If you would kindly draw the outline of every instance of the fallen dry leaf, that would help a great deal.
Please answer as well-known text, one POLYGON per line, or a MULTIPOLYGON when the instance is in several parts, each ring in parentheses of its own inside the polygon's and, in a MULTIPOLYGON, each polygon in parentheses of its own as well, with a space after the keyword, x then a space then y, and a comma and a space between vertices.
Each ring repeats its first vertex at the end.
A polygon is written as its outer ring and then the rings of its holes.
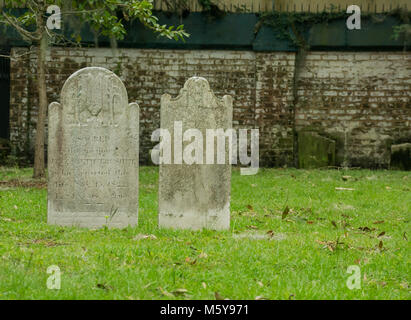
POLYGON ((147 289, 148 288, 156 282, 151 282, 146 285, 142 287, 144 288, 142 289, 147 289))
POLYGON ((248 227, 246 228, 253 229, 258 229, 258 227, 254 225, 249 225, 245 227, 248 227))
POLYGON ((339 242, 338 238, 336 241, 326 241, 314 240, 318 243, 324 245, 324 248, 326 248, 332 252, 336 250, 339 244, 344 244, 343 242, 339 242))
POLYGON ((208 256, 205 252, 201 252, 199 256, 199 258, 207 258, 208 256))
POLYGON ((172 294, 177 295, 186 295, 188 292, 188 290, 183 288, 179 288, 181 289, 177 289, 172 292, 172 294))
POLYGON ((175 297, 173 294, 165 290, 161 287, 158 288, 162 294, 168 297, 175 297))
POLYGON ((194 260, 189 257, 186 257, 185 260, 185 262, 191 264, 192 265, 196 264, 197 260, 195 258, 194 260))
POLYGON ((253 211, 254 209, 252 208, 254 207, 248 204, 247 206, 246 206, 248 210, 253 211))
POLYGON ((377 237, 381 237, 381 236, 385 235, 385 231, 381 232, 380 235, 379 233, 377 237))
POLYGON ((99 283, 95 286, 100 289, 109 290, 113 289, 114 288, 109 285, 103 284, 104 283, 99 283))
POLYGON ((365 226, 363 227, 359 227, 358 229, 365 232, 370 232, 375 230, 375 228, 371 228, 371 230, 369 227, 365 226))
POLYGON ((63 243, 58 243, 53 240, 43 239, 33 239, 33 240, 23 243, 26 245, 36 244, 40 244, 43 245, 47 247, 51 247, 63 245, 67 245, 63 243))
POLYGON ((148 235, 142 234, 138 234, 137 236, 132 239, 134 240, 149 239, 157 239, 157 237, 156 236, 152 234, 148 235))
POLYGON ((290 210, 288 206, 286 206, 282 213, 282 219, 285 219, 287 215, 288 215, 290 210))
POLYGON ((224 297, 223 297, 217 292, 215 292, 215 299, 218 300, 225 300, 224 297))

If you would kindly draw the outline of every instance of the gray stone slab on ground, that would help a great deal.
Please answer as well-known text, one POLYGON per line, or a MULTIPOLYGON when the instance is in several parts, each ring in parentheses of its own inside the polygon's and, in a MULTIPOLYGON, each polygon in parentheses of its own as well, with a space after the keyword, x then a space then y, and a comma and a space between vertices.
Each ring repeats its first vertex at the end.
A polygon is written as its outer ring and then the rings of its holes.
MULTIPOLYGON (((171 164, 160 164, 159 185, 159 227, 196 230, 201 229, 210 229, 219 230, 228 229, 230 225, 230 204, 231 166, 229 162, 228 142, 225 147, 225 163, 221 164, 206 164, 206 129, 232 129, 232 97, 226 95, 221 100, 215 97, 206 79, 199 77, 193 77, 187 80, 178 97, 174 98, 167 94, 163 95, 161 101, 161 128, 169 131, 171 135, 171 141, 174 141, 174 128, 175 122, 181 122, 183 134, 187 129, 198 129, 203 135, 203 164, 195 163, 190 165, 183 162, 177 165, 174 158, 171 164)), ((191 142, 185 140, 182 144, 182 151, 191 142)), ((214 153, 218 149, 214 140, 214 153)), ((172 153, 174 153, 174 145, 172 144, 172 153)))
POLYGON ((96 228, 104 226, 113 227, 124 227, 137 224, 138 216, 138 161, 139 139, 139 106, 135 103, 128 104, 128 98, 125 86, 115 74, 104 68, 91 67, 79 70, 66 80, 61 93, 61 104, 54 102, 49 105, 48 135, 48 224, 96 228))

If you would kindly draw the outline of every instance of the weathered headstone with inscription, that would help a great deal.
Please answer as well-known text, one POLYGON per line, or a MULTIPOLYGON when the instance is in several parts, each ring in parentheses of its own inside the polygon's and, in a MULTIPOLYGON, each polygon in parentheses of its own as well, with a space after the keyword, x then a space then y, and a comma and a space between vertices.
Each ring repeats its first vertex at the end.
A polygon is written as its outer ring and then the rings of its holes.
POLYGON ((48 224, 96 228, 104 226, 113 227, 124 227, 138 224, 138 180, 139 122, 139 106, 135 103, 128 104, 127 90, 121 80, 112 72, 103 68, 91 67, 82 69, 70 76, 63 86, 61 94, 61 104, 54 102, 49 105, 48 132, 48 224))
POLYGON ((178 97, 174 98, 167 94, 163 95, 161 101, 161 129, 167 129, 170 134, 172 159, 171 163, 165 163, 164 158, 160 150, 159 199, 159 226, 164 227, 196 230, 205 228, 219 230, 228 229, 230 224, 230 202, 231 168, 229 161, 229 147, 228 143, 220 150, 225 158, 223 163, 215 161, 215 153, 218 149, 216 143, 217 139, 208 141, 206 137, 209 130, 218 129, 232 129, 232 97, 227 95, 220 99, 216 98, 206 79, 199 77, 193 77, 187 80, 178 97), (190 163, 194 156, 195 161, 187 165, 187 158, 190 163), (193 156, 193 152, 201 153, 193 156))

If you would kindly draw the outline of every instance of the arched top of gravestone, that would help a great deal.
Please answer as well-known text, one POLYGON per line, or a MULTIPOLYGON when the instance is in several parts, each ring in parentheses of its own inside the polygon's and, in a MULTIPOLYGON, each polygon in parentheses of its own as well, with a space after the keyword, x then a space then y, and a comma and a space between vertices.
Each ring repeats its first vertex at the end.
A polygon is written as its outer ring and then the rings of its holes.
POLYGON ((184 86, 180 91, 178 97, 172 98, 169 94, 165 94, 161 97, 162 103, 172 102, 176 102, 182 100, 186 100, 194 103, 201 107, 208 108, 212 108, 216 106, 221 106, 230 107, 232 104, 232 97, 229 95, 224 95, 222 99, 218 99, 210 88, 209 82, 205 78, 195 76, 190 78, 185 82, 184 86))
POLYGON ((128 97, 126 89, 120 78, 110 70, 99 67, 89 67, 78 70, 68 78, 63 86, 61 93, 61 101, 63 108, 63 112, 66 123, 75 125, 109 126, 118 125, 119 120, 124 116, 128 103, 128 97))
POLYGON ((112 81, 121 86, 124 91, 125 96, 127 97, 127 92, 125 87, 121 79, 113 72, 105 68, 99 67, 87 67, 77 71, 70 76, 65 82, 62 89, 61 94, 63 95, 77 79, 83 75, 88 75, 92 76, 92 81, 96 81, 102 77, 108 77, 112 81))

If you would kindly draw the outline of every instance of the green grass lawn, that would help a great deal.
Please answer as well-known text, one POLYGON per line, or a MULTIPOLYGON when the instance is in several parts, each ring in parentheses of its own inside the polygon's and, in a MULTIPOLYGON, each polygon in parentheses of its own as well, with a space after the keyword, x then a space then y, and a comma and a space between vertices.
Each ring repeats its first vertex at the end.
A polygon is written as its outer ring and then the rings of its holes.
POLYGON ((120 230, 99 229, 93 230, 47 225, 47 191, 44 183, 37 186, 30 181, 31 169, 0 168, 0 280, 0 299, 215 299, 215 295, 231 299, 370 299, 410 299, 410 261, 411 173, 396 171, 261 169, 256 176, 241 176, 238 170, 233 170, 231 204, 231 230, 223 232, 209 231, 180 231, 157 228, 157 202, 158 168, 143 166, 140 170, 140 195, 139 226, 120 230), (61 271, 61 290, 51 290, 46 288, 47 268, 51 265, 58 265, 61 271), (350 290, 346 283, 350 275, 346 269, 351 265, 359 265, 361 273, 361 289, 350 290))

